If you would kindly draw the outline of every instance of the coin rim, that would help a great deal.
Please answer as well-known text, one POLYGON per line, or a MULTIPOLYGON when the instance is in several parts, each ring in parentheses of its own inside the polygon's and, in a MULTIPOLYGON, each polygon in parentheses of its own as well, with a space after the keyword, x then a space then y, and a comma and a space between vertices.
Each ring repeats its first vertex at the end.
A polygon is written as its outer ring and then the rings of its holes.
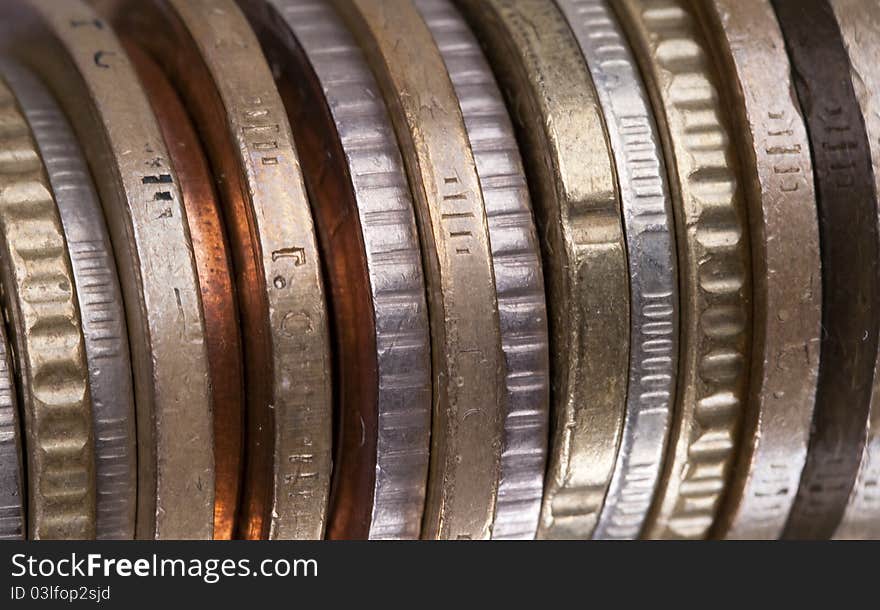
POLYGON ((486 209, 499 312, 499 321, 507 374, 505 379, 506 407, 498 492, 492 534, 492 539, 533 539, 536 535, 540 513, 548 447, 549 421, 549 342, 543 273, 537 231, 533 221, 531 201, 515 133, 500 90, 476 39, 461 15, 449 0, 416 0, 415 4, 435 40, 453 83, 473 153, 486 209), (478 148, 476 139, 481 129, 491 132, 491 140, 478 148), (529 387, 533 395, 524 399, 517 398, 523 387, 529 387), (523 352, 526 345, 534 351, 533 356, 523 363, 523 352), (471 91, 475 82, 481 82, 484 88, 479 95, 471 91), (536 305, 531 311, 525 313, 528 298, 536 305), (471 54, 471 60, 464 64, 466 52, 471 54), (498 156, 506 160, 499 168, 498 156), (511 191, 515 184, 518 189, 515 195, 511 191), (443 31, 451 26, 455 32, 443 31))
POLYGON ((103 214, 85 159, 66 118, 44 85, 26 68, 13 60, 0 60, 0 73, 19 101, 38 149, 41 153, 48 180, 53 189, 72 266, 89 374, 96 455, 96 539, 133 539, 135 530, 137 475, 135 412, 127 329, 118 275, 103 214), (80 260, 70 241, 74 236, 94 235, 90 242, 97 246, 107 279, 100 294, 91 289, 95 284, 90 271, 96 260, 92 250, 80 260), (83 180, 76 192, 61 187, 76 179, 72 174, 83 180), (119 336, 108 335, 106 327, 110 323, 118 326, 119 336), (108 488, 106 478, 119 481, 119 489, 108 488), (64 152, 51 152, 59 147, 65 148, 64 152))
POLYGON ((42 77, 70 119, 83 148, 98 189, 120 270, 133 363, 138 441, 138 501, 136 534, 137 538, 210 538, 210 520, 201 518, 213 507, 213 461, 198 448, 211 439, 210 396, 198 284, 173 169, 167 167, 168 156, 152 111, 115 35, 90 7, 81 1, 24 0, 0 5, 0 13, 7 23, 17 22, 16 36, 6 41, 12 53, 42 77), (158 219, 147 213, 159 192, 172 199, 165 202, 173 217, 158 219), (147 185, 142 181, 158 176, 157 168, 171 182, 147 185), (176 408, 181 404, 187 405, 186 412, 176 408))
POLYGON ((551 445, 538 538, 588 538, 592 535, 612 473, 623 421, 629 354, 629 309, 628 274, 622 222, 611 154, 590 75, 567 21, 554 4, 541 1, 459 0, 457 4, 479 37, 501 83, 518 132, 538 222, 548 294, 551 360, 551 445), (554 500, 560 493, 566 504, 564 519, 554 516, 554 500))

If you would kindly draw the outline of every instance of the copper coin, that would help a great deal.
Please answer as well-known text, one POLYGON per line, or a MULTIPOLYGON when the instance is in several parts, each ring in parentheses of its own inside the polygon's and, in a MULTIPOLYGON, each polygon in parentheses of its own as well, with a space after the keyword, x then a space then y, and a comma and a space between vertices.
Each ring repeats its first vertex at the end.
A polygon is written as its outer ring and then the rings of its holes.
POLYGON ((322 538, 325 530, 331 466, 331 371, 327 311, 315 232, 290 123, 258 40, 234 0, 118 0, 104 4, 118 27, 151 54, 179 93, 202 141, 214 175, 230 241, 243 340, 247 394, 245 473, 239 532, 244 538, 322 538))
POLYGON ((212 404, 214 423, 215 494, 214 505, 214 539, 228 540, 234 536, 238 510, 243 460, 244 393, 241 344, 229 252, 212 178, 197 135, 178 96, 157 65, 138 46, 128 43, 126 49, 140 77, 155 113, 169 152, 171 163, 177 172, 179 186, 190 232, 197 270, 205 320, 205 335, 208 354, 210 382, 213 389, 212 404))

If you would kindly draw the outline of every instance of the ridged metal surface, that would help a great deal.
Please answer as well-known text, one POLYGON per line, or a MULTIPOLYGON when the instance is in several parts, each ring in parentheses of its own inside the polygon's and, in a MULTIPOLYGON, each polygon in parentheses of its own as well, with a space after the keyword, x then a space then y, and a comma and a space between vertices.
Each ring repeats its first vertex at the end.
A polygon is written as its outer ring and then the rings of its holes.
POLYGON ((744 197, 737 182, 736 152, 730 141, 711 62, 704 49, 698 26, 683 0, 625 0, 617 6, 645 76, 662 133, 673 186, 681 281, 682 339, 675 421, 670 437, 663 477, 643 535, 653 538, 704 538, 712 527, 735 457, 746 392, 751 329, 751 293, 750 258, 744 197))
POLYGON ((673 214, 661 144, 646 92, 630 49, 608 4, 603 0, 556 0, 579 42, 595 84, 616 165, 629 264, 631 312, 630 357, 626 415, 615 468, 593 537, 609 539, 630 539, 638 537, 648 513, 661 472, 674 401, 678 358, 678 285, 673 214))
POLYGON ((731 131, 741 153, 740 180, 749 205, 754 291, 754 333, 750 367, 750 391, 735 471, 711 535, 739 539, 775 539, 781 534, 793 502, 805 461, 815 400, 821 330, 821 271, 816 198, 810 149, 800 108, 793 88, 791 67, 773 10, 767 0, 709 0, 699 3, 708 40, 722 71, 734 122, 731 131))
POLYGON ((414 0, 440 49, 456 91, 476 164, 487 214, 506 370, 506 404, 500 481, 492 537, 496 539, 529 539, 535 537, 540 510, 546 464, 549 406, 549 368, 547 314, 539 246, 531 208, 531 202, 518 147, 506 106, 487 62, 473 34, 449 0, 414 0))
POLYGON ((97 539, 130 539, 134 537, 136 498, 136 458, 133 398, 129 347, 121 293, 116 268, 102 211, 87 167, 79 146, 64 116, 44 86, 26 68, 11 62, 3 62, 0 69, 21 104, 44 163, 60 214, 73 271, 84 336, 90 383, 96 450, 97 523, 96 533, 97 539))
POLYGON ((270 0, 289 26, 305 52, 323 88, 345 154, 357 205, 373 303, 378 370, 378 437, 373 504, 369 538, 419 538, 425 498, 431 419, 431 389, 430 340, 424 279, 413 204, 403 163, 379 88, 359 48, 334 11, 322 0, 270 0))
POLYGON ((35 539, 93 538, 95 534, 95 461, 92 414, 83 336, 76 304, 72 273, 58 211, 38 152, 25 119, 9 89, 3 83, 0 87, 0 248, 2 255, 3 304, 14 344, 20 379, 26 438, 29 498, 29 537, 35 539))

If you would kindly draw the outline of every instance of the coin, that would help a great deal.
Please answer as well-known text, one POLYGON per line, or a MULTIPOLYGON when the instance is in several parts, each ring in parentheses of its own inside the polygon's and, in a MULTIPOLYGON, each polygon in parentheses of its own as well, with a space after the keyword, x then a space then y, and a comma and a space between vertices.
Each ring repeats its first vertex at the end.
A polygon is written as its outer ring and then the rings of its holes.
POLYGON ((416 0, 416 5, 431 32, 443 58, 456 92, 475 161, 486 209, 499 312, 501 335, 506 367, 504 429, 499 488, 492 534, 493 539, 534 539, 538 525, 547 455, 549 407, 549 363, 546 301, 539 246, 526 179, 513 127, 501 93, 476 39, 450 0, 416 0))
POLYGON ((413 204, 403 162, 381 93, 361 51, 335 11, 324 0, 274 0, 243 5, 259 35, 293 124, 298 126, 296 136, 326 266, 334 331, 337 379, 338 429, 328 537, 338 539, 419 538, 425 500, 431 425, 430 335, 424 278, 413 204))
POLYGON ((577 39, 591 73, 607 128, 616 166, 623 215, 629 265, 631 310, 630 353, 626 416, 615 468, 594 536, 598 538, 637 538, 647 516, 660 475, 675 396, 675 384, 678 362, 679 303, 673 216, 661 145, 645 88, 630 50, 609 5, 603 0, 559 0, 557 4, 565 15, 577 39))
POLYGON ((796 78, 795 89, 802 107, 812 150, 817 195, 822 263, 822 334, 816 403, 808 452, 797 495, 784 532, 784 538, 826 538, 832 536, 847 506, 863 453, 880 329, 880 292, 877 203, 865 125, 851 79, 849 59, 831 8, 824 0, 793 2, 772 0, 796 78))
POLYGON ((179 98, 156 64, 134 44, 128 44, 127 51, 149 98, 167 145, 171 164, 176 170, 198 273, 212 391, 212 408, 214 427, 215 493, 213 539, 230 540, 236 531, 243 459, 244 394, 241 344, 230 257, 212 177, 197 135, 179 98))
POLYGON ((714 535, 739 539, 779 538, 791 508, 806 456, 818 374, 821 313, 821 279, 816 203, 809 144, 796 96, 780 94, 792 90, 791 68, 771 5, 765 0, 707 0, 698 4, 708 40, 723 73, 735 121, 733 134, 740 151, 742 185, 749 207, 752 251, 754 331, 751 356, 750 387, 738 462, 714 529, 714 535))
POLYGON ((25 506, 27 498, 24 487, 24 463, 22 459, 22 432, 19 418, 11 351, 3 324, 0 324, 0 540, 22 540, 26 538, 27 528, 25 506))
POLYGON ((17 100, 5 83, 0 83, 0 275, 3 307, 15 352, 27 451, 28 525, 30 539, 90 539, 95 537, 95 454, 92 413, 83 336, 74 291, 73 271, 67 255, 61 221, 39 152, 17 100))
POLYGON ((28 0, 0 4, 0 20, 14 27, 4 41, 13 52, 42 76, 70 120, 84 151, 99 192, 119 269, 131 345, 138 437, 138 499, 136 532, 139 538, 210 538, 213 513, 213 476, 211 394, 196 271, 175 175, 153 114, 125 54, 112 30, 91 8, 77 0, 59 4, 51 0, 28 0))
MULTIPOLYGON (((848 54, 851 66, 851 79, 865 121, 872 161, 876 192, 880 193, 880 96, 880 74, 876 61, 880 53, 876 35, 880 28, 880 6, 872 3, 856 2, 849 0, 830 0, 848 54)), ((845 510, 834 536, 845 539, 880 539, 880 497, 875 491, 880 479, 880 376, 875 364, 866 442, 858 473, 845 510)))
POLYGON ((410 2, 385 3, 380 0, 340 0, 335 3, 366 54, 388 104, 413 191, 427 283, 432 340, 433 387, 433 428, 427 498, 422 530, 423 538, 490 538, 497 497, 505 401, 503 396, 504 366, 486 213, 473 157, 455 92, 439 51, 418 12, 410 2))
POLYGON ((730 479, 746 397, 751 333, 751 291, 749 240, 744 195, 738 181, 737 153, 731 143, 723 103, 704 40, 695 20, 682 0, 628 0, 614 5, 629 37, 649 89, 669 167, 678 240, 682 321, 681 354, 674 419, 663 475, 643 535, 650 538, 704 538, 713 524, 722 495, 730 479))
POLYGON ((77 302, 80 312, 88 368, 95 443, 96 491, 96 538, 101 539, 133 539, 135 531, 137 468, 135 439, 135 413, 128 339, 121 290, 105 221, 85 159, 66 118, 43 84, 23 66, 8 60, 0 65, 0 71, 20 103, 42 158, 57 205, 72 266, 77 302))
POLYGON ((230 239, 241 318, 247 389, 247 446, 240 533, 244 538, 322 539, 325 529, 331 465, 331 380, 327 313, 313 222, 288 119, 268 65, 248 21, 233 0, 157 0, 150 2, 119 0, 108 4, 107 13, 161 65, 186 105, 204 145, 214 173, 230 239))
POLYGON ((592 535, 612 474, 623 420, 629 352, 629 300, 626 255, 613 163, 591 77, 563 14, 553 4, 536 0, 468 0, 458 2, 480 39, 504 91, 518 131, 542 244, 548 295, 551 365, 551 449, 538 538, 586 538, 592 535))

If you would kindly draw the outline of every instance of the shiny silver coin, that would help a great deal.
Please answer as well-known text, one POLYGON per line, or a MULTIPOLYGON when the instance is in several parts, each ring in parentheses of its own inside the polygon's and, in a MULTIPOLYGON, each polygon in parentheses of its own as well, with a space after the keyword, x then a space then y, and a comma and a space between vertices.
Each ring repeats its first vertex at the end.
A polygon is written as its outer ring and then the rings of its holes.
POLYGON ((10 60, 0 63, 0 71, 20 102, 43 160, 57 203, 72 265, 82 323, 91 392, 96 448, 96 535, 98 539, 133 539, 135 530, 136 480, 135 415, 128 339, 120 286, 106 225, 87 165, 67 120, 43 84, 24 67, 10 60))
MULTIPOLYGON (((357 408, 369 413, 374 422, 361 421, 355 428, 361 444, 375 443, 375 477, 365 499, 361 489, 347 489, 344 498, 335 501, 328 532, 331 537, 367 537, 371 539, 418 539, 425 502, 431 426, 432 392, 429 326, 425 284, 413 201, 394 131, 379 89, 359 47, 336 13, 322 0, 272 0, 268 1, 294 35, 323 92, 342 151, 344 170, 350 182, 345 191, 357 209, 340 211, 314 210, 323 247, 335 248, 332 233, 342 233, 342 225, 360 224, 351 236, 363 242, 357 255, 368 277, 364 300, 372 304, 372 353, 351 357, 357 368, 374 368, 369 387, 353 388, 353 400, 343 398, 342 409, 357 408), (371 512, 363 516, 349 516, 360 509, 349 505, 371 502, 371 512), (375 406, 357 406, 368 395, 375 397, 375 406), (363 439, 363 434, 374 434, 373 440, 363 439)), ((351 287, 339 287, 330 278, 338 317, 340 301, 350 299, 351 287)), ((310 192, 321 188, 322 178, 307 174, 310 192)), ((359 482, 335 482, 334 495, 340 494, 340 485, 359 486, 359 482)), ((320 137, 324 154, 336 146, 320 137)), ((326 194, 312 204, 323 205, 329 201, 326 194)), ((304 158, 303 167, 309 173, 310 161, 304 158)), ((296 86, 309 88, 301 78, 296 86)))
POLYGON ((625 422, 613 475, 593 538, 629 539, 638 537, 648 513, 660 474, 675 396, 678 355, 678 288, 673 217, 661 145, 650 109, 650 104, 633 56, 606 0, 556 0, 578 41, 595 84, 618 174, 618 185, 625 230, 630 274, 631 314, 630 362, 625 422))
POLYGON ((535 537, 540 510, 546 466, 549 410, 549 365, 547 317, 543 273, 528 188, 512 124, 499 88, 476 39, 450 0, 414 0, 438 46, 456 91, 476 164, 487 213, 506 372, 506 405, 500 479, 492 537, 496 539, 530 539, 535 537))
POLYGON ((13 374, 12 355, 2 319, 0 319, 0 540, 24 540, 26 531, 25 510, 26 497, 24 491, 24 466, 22 456, 21 431, 13 374))

